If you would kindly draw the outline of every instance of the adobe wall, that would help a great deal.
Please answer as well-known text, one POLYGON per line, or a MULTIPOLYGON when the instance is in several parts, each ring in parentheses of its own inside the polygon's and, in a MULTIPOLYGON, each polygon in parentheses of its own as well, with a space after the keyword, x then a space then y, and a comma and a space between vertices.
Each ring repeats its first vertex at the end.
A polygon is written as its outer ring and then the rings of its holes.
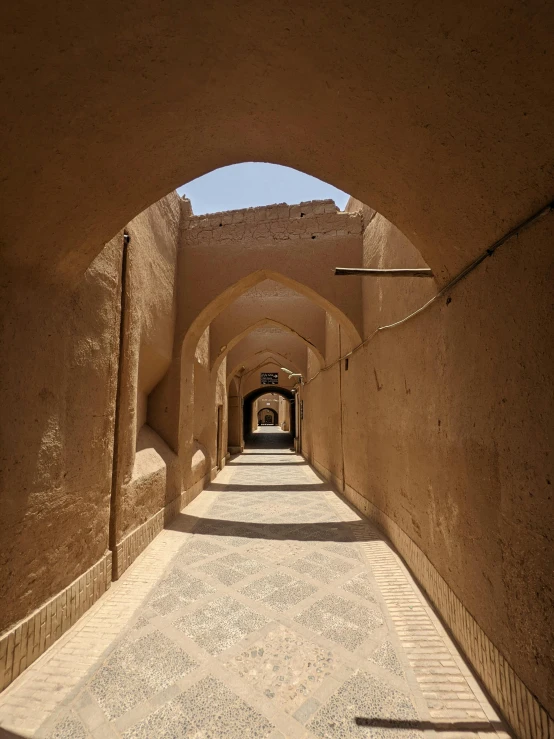
MULTIPOLYGON (((342 437, 340 431, 341 427, 340 382, 339 365, 334 365, 319 376, 317 381, 305 386, 310 392, 302 391, 300 397, 304 404, 302 427, 302 449, 311 459, 315 459, 328 473, 333 482, 340 487, 339 482, 342 478, 343 464, 342 437)), ((326 366, 330 365, 350 348, 350 344, 344 342, 344 335, 336 321, 327 315, 326 322, 326 366)), ((320 368, 314 358, 308 357, 308 377, 314 377, 320 368)))
POLYGON ((543 82, 551 77, 552 18, 529 3, 513 3, 507 18, 505 2, 494 0, 464 7, 427 0, 418 12, 407 12, 406 3, 395 0, 368 12, 365 2, 322 8, 307 0, 285 0, 277 7, 249 2, 244 13, 224 0, 202 5, 192 16, 178 0, 169 0, 163 15, 147 0, 117 6, 104 0, 78 8, 7 4, 2 17, 8 40, 1 91, 8 104, 2 144, 5 259, 20 269, 49 271, 69 280, 80 274, 107 240, 139 212, 172 189, 218 167, 242 161, 264 161, 295 167, 355 195, 391 219, 419 246, 428 248, 427 260, 435 270, 455 271, 485 244, 552 197, 552 135, 554 107, 543 82), (206 71, 205 47, 211 38, 210 68, 206 71), (28 218, 31 196, 34 218, 28 218), (62 94, 52 94, 57 81, 62 94), (43 126, 36 127, 37 109, 43 126))
MULTIPOLYGON (((491 691, 520 735, 529 737, 528 712, 521 701, 533 700, 523 687, 511 696, 497 669, 503 658, 552 715, 554 708, 554 649, 552 571, 554 564, 552 474, 554 411, 550 374, 554 361, 553 335, 551 330, 554 218, 552 213, 506 244, 435 305, 403 326, 380 334, 348 362, 322 373, 301 391, 304 400, 303 451, 310 460, 388 533, 433 599, 491 691)), ((378 325, 397 320, 424 303, 437 288, 431 280, 367 278, 364 284, 364 321, 366 335, 378 325)), ((366 238, 373 241, 374 252, 366 251, 366 266, 404 266, 403 236, 380 217, 369 222, 366 238)))
POLYGON ((243 451, 244 446, 243 441, 242 397, 239 393, 238 383, 234 380, 229 383, 228 396, 228 421, 227 425, 228 437, 228 450, 232 455, 243 451))
POLYGON ((172 358, 176 308, 175 276, 181 208, 180 198, 173 192, 130 221, 126 228, 130 238, 127 253, 122 348, 122 378, 119 400, 116 491, 113 514, 112 545, 115 549, 114 576, 119 577, 130 562, 129 543, 143 535, 138 529, 180 496, 181 488, 180 464, 175 452, 156 431, 156 423, 150 419, 151 393, 168 370, 172 358), (120 563, 120 556, 123 549, 126 553, 120 563))
POLYGON ((278 418, 280 427, 284 431, 290 431, 290 411, 291 409, 290 402, 282 396, 279 396, 279 403, 278 418))
POLYGON ((216 370, 212 371, 210 357, 210 331, 208 327, 200 337, 192 357, 184 353, 179 359, 181 371, 179 393, 168 397, 168 405, 178 406, 179 420, 178 454, 181 466, 181 474, 182 502, 190 502, 217 473, 218 467, 224 466, 227 449, 227 423, 228 413, 226 363, 225 359, 216 370), (217 456, 217 421, 219 405, 221 408, 220 451, 221 457, 217 456))
POLYGON ((131 290, 137 315, 140 319, 140 347, 138 377, 138 404, 142 411, 137 422, 137 428, 148 422, 148 396, 164 375, 169 367, 172 358, 177 302, 177 294, 175 277, 178 243, 181 221, 181 203, 177 193, 173 192, 132 220, 127 229, 131 236, 130 268, 131 272, 131 290))
MULTIPOLYGON (((0 426, 0 503, 2 523, 0 530, 0 632, 17 622, 107 557, 116 384, 118 367, 122 237, 120 232, 90 265, 75 290, 53 290, 51 285, 12 281, 7 271, 2 274, 7 284, 1 295, 0 392, 2 399, 2 422, 0 426)), ((95 598, 109 585, 111 567, 102 565, 102 585, 95 590, 95 598)))

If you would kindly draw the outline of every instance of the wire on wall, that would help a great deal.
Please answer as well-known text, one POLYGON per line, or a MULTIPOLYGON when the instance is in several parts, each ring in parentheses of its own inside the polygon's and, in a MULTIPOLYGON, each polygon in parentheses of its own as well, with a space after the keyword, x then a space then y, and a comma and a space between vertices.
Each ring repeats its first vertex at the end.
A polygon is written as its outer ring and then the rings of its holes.
POLYGON ((551 213, 554 209, 554 201, 551 202, 509 231, 489 247, 472 262, 463 269, 431 298, 416 310, 395 322, 378 327, 365 339, 346 354, 340 357, 327 366, 320 369, 314 376, 302 383, 306 386, 318 377, 318 375, 329 370, 344 360, 352 356, 373 340, 378 333, 402 325, 423 312, 452 289, 475 269, 487 258, 492 256, 498 248, 533 224, 540 219, 551 213))

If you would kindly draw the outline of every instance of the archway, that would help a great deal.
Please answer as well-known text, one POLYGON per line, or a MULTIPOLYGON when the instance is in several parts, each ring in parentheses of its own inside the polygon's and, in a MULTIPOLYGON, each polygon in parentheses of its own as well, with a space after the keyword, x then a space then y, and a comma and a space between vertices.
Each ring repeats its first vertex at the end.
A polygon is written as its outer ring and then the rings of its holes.
POLYGON ((258 425, 261 426, 274 426, 278 425, 278 415, 277 411, 272 408, 262 408, 257 411, 258 425))
POLYGON ((325 362, 321 350, 288 325, 267 318, 258 321, 244 329, 232 339, 229 342, 216 358, 212 367, 212 373, 216 373, 221 363, 226 356, 236 357, 232 362, 240 361, 240 352, 236 352, 230 353, 242 342, 245 346, 245 351, 248 352, 246 338, 264 328, 276 329, 285 337, 298 340, 307 348, 311 349, 318 361, 320 366, 324 366, 325 362))
MULTIPOLYGON (((212 322, 221 312, 252 287, 266 280, 272 280, 309 299, 336 319, 344 328, 352 343, 356 343, 360 336, 356 327, 345 312, 328 299, 338 295, 347 306, 352 298, 351 291, 346 284, 339 288, 329 288, 331 282, 327 282, 329 298, 319 294, 313 289, 292 278, 271 270, 261 269, 243 275, 240 279, 229 285, 228 275, 224 277, 225 289, 208 302, 203 294, 199 298, 203 308, 197 313, 191 307, 194 303, 187 290, 182 313, 176 316, 176 348, 182 340, 180 356, 175 352, 171 367, 158 389, 163 398, 172 397, 171 406, 177 409, 178 426, 173 431, 176 448, 185 460, 183 467, 184 485, 188 486, 192 481, 187 479, 189 464, 187 458, 193 449, 194 435, 190 419, 194 417, 194 358, 200 342, 206 340, 206 334, 212 322), (191 315, 196 315, 189 325, 188 321, 191 315)), ((282 329, 281 333, 294 338, 299 346, 313 350, 320 364, 324 359, 316 347, 289 327, 271 320, 263 319, 258 326, 250 326, 242 331, 230 352, 224 350, 214 363, 213 376, 215 383, 223 368, 222 361, 227 355, 231 364, 242 364, 242 356, 238 362, 234 359, 239 344, 247 345, 255 332, 265 326, 282 329)), ((187 263, 185 258, 181 266, 183 280, 187 277, 186 267, 187 263)), ((290 358, 285 358, 286 365, 290 364, 290 358)), ((356 250, 359 245, 356 236, 356 250)), ((362 324, 357 320, 360 330, 362 324)), ((177 281, 182 278, 178 274, 177 281)))
MULTIPOLYGON (((244 381, 252 377, 254 372, 261 371, 274 371, 279 370, 285 365, 296 373, 301 373, 301 368, 288 358, 278 352, 268 349, 258 353, 254 354, 245 361, 232 365, 227 374, 227 387, 230 387, 231 381, 236 380, 240 390, 247 393, 256 387, 245 388, 244 381)), ((282 387, 286 379, 284 374, 279 377, 278 381, 282 387)), ((256 381, 252 380, 246 384, 257 385, 256 381)), ((290 388, 294 387, 295 381, 291 381, 290 388)))
POLYGON ((543 164, 550 149, 554 108, 545 97, 542 81, 550 74, 550 25, 523 2, 512 6, 509 23, 498 23, 503 5, 495 0, 458 14, 455 9, 429 2, 416 14, 397 1, 371 14, 364 4, 342 6, 334 12, 314 13, 312 3, 286 1, 270 12, 250 1, 240 12, 220 0, 189 14, 174 0, 158 15, 145 0, 116 8, 102 0, 98 8, 81 7, 77 16, 62 6, 54 12, 21 13, 19 6, 4 10, 3 25, 11 33, 2 93, 12 101, 6 113, 2 196, 6 213, 4 239, 16 261, 66 276, 79 275, 97 252, 133 216, 172 189, 219 166, 252 159, 293 166, 334 184, 380 210, 417 244, 427 246, 426 259, 434 269, 466 261, 473 251, 530 211, 530 202, 545 202, 551 197, 551 172, 543 164), (63 95, 55 95, 38 70, 52 69, 63 83, 63 95), (38 108, 48 137, 35 135, 34 116, 38 108), (206 41, 218 37, 218 44, 206 60, 206 41), (501 55, 490 54, 490 28, 501 55), (128 125, 128 111, 134 111, 132 132, 128 125), (514 119, 513 110, 524 110, 525 117, 514 119), (35 218, 27 218, 31 196, 35 218), (464 188, 460 188, 460 161, 463 165, 464 188), (513 43, 513 28, 519 28, 518 44, 513 43), (159 62, 145 67, 146 57, 159 62))
MULTIPOLYGON (((338 249, 336 254, 329 254, 329 270, 325 270, 325 278, 317 288, 279 271, 263 268, 250 271, 248 267, 235 270, 240 275, 233 281, 220 262, 216 281, 210 281, 211 299, 207 296, 208 290, 201 285, 194 285, 195 295, 188 295, 177 317, 176 343, 182 342, 184 347, 195 348, 198 341, 210 323, 236 300, 252 288, 267 280, 275 282, 303 296, 312 301, 344 326, 345 331, 355 345, 361 338, 361 314, 359 302, 361 295, 361 283, 358 277, 346 284, 334 280, 332 271, 341 257, 338 249)), ((233 264, 241 260, 244 244, 237 237, 235 254, 226 253, 226 258, 231 260, 233 264)), ((189 264, 184 259, 181 271, 177 276, 177 281, 187 282, 189 264)), ((361 233, 356 238, 356 263, 361 261, 361 233)), ((287 269, 293 273, 292 259, 287 257, 287 269)), ((208 250, 207 263, 218 257, 208 250)), ((262 249, 259 255, 261 259, 268 256, 262 249)), ((304 254, 304 259, 310 264, 309 254, 304 254)), ((201 269, 199 274, 203 274, 205 270, 201 269)))
POLYGON ((266 280, 244 293, 216 317, 210 325, 210 354, 213 366, 219 356, 238 342, 245 331, 263 321, 273 321, 276 325, 289 328, 302 337, 324 357, 325 351, 325 333, 326 311, 309 298, 274 281, 266 280))
POLYGON ((296 435, 296 402, 295 393, 291 390, 278 386, 262 386, 250 392, 244 397, 243 410, 243 437, 245 444, 251 436, 251 423, 253 403, 259 398, 269 392, 279 395, 286 399, 290 404, 290 417, 291 421, 290 436, 291 445, 296 435))

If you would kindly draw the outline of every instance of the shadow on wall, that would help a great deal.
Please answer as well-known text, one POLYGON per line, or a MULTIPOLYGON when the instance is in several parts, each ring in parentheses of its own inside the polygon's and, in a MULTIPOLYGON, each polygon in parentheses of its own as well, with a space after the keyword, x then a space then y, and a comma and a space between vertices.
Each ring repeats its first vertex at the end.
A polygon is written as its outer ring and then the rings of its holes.
POLYGON ((14 733, 5 729, 0 728, 0 739, 27 739, 29 738, 22 736, 24 735, 14 733))
POLYGON ((194 484, 201 480, 209 473, 211 466, 210 458, 207 449, 195 438, 193 446, 193 450, 191 466, 191 483, 194 484))
POLYGON ((163 508, 180 494, 180 467, 178 458, 174 453, 155 431, 145 424, 139 431, 131 480, 122 486, 121 505, 121 536, 125 536, 139 523, 147 520, 152 513, 163 508))

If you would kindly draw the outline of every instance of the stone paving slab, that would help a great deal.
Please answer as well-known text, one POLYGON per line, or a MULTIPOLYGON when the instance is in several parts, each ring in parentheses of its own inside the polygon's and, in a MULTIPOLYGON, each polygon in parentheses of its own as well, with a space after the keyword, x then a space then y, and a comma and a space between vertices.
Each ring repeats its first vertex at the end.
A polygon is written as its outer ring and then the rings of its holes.
POLYGON ((163 531, 111 589, 74 627, 0 696, 0 725, 21 737, 48 739, 130 739, 230 737, 308 738, 371 737, 378 739, 412 739, 436 733, 443 739, 502 736, 506 730, 403 564, 379 533, 315 474, 302 458, 274 444, 265 433, 257 447, 233 459, 212 484, 163 531))

